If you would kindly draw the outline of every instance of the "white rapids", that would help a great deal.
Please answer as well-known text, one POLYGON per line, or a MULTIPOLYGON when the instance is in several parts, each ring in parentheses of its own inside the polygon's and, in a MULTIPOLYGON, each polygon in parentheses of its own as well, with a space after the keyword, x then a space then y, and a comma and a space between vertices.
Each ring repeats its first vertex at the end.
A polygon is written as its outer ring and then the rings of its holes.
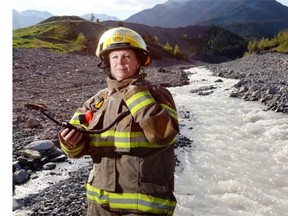
MULTIPOLYGON (((186 110, 190 117, 179 115, 181 127, 180 133, 193 141, 191 149, 176 149, 176 155, 181 164, 176 168, 175 177, 175 195, 177 199, 177 205, 174 216, 215 216, 219 215, 236 216, 278 216, 287 215, 288 209, 288 115, 271 111, 263 111, 264 106, 258 102, 249 102, 229 96, 238 80, 220 78, 224 81, 215 83, 219 77, 213 76, 211 71, 207 70, 203 67, 196 67, 188 70, 191 84, 185 86, 169 88, 175 100, 178 110, 186 110), (203 96, 188 91, 210 85, 217 87, 212 94, 203 96)), ((17 197, 24 197, 28 194, 38 192, 51 184, 51 178, 44 174, 24 185, 16 187, 17 197)), ((87 159, 71 161, 73 165, 65 163, 53 172, 61 172, 62 176, 54 177, 55 182, 68 178, 68 171, 76 170, 88 163, 87 159), (68 170, 64 166, 69 166, 68 170)))
POLYGON ((233 90, 233 86, 239 80, 221 78, 224 82, 213 82, 220 78, 213 76, 211 72, 202 67, 190 68, 190 84, 186 86, 169 88, 179 109, 184 109, 190 112, 191 118, 180 118, 181 128, 180 132, 193 141, 193 147, 189 152, 177 149, 176 154, 182 165, 176 169, 175 178, 175 194, 178 201, 175 216, 210 216, 222 215, 235 216, 256 216, 273 215, 277 216, 288 215, 288 115, 271 111, 263 111, 264 106, 258 102, 249 102, 241 99, 228 97, 233 90), (213 94, 202 96, 188 92, 203 86, 217 86, 213 94))

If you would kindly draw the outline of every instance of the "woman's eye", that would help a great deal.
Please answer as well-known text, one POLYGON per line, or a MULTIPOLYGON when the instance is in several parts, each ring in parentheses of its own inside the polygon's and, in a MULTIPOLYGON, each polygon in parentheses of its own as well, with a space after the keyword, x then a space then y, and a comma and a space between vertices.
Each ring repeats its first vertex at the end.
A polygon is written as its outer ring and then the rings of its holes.
POLYGON ((126 55, 112 55, 111 54, 110 59, 116 60, 121 59, 125 60, 123 59, 130 60, 131 58, 132 57, 128 54, 126 55))

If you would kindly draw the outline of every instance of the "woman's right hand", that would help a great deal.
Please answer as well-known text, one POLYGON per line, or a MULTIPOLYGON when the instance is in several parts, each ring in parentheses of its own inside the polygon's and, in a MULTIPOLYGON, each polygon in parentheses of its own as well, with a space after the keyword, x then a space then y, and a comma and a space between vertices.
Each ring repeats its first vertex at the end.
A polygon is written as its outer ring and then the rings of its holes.
POLYGON ((61 131, 60 135, 65 142, 65 145, 68 147, 72 148, 77 146, 77 144, 79 144, 83 136, 84 135, 80 132, 74 129, 71 130, 70 128, 66 128, 62 131, 61 131))

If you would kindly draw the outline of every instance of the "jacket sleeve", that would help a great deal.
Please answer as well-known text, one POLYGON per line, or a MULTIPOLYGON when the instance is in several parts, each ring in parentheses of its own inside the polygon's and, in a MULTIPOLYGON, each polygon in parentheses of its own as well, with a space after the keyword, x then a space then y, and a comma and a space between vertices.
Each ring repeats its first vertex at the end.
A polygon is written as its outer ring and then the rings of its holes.
MULTIPOLYGON (((83 137, 81 141, 74 147, 67 147, 67 145, 60 135, 61 131, 58 134, 58 138, 60 143, 60 147, 62 150, 68 157, 73 158, 79 158, 83 156, 84 155, 88 155, 90 150, 89 149, 88 140, 89 142, 89 135, 87 134, 83 134, 83 137)), ((82 107, 78 108, 73 115, 69 122, 70 124, 87 129, 88 125, 88 123, 81 123, 79 117, 82 114, 86 115, 84 114, 89 110, 90 110, 94 112, 97 112, 97 104, 99 104, 99 98, 101 98, 102 93, 103 95, 104 90, 102 90, 94 96, 92 97, 84 103, 83 103, 82 107)))
POLYGON ((151 143, 158 144, 167 145, 175 141, 175 137, 179 131, 179 127, 176 107, 172 96, 170 92, 166 89, 160 86, 155 86, 152 88, 148 88, 148 86, 136 86, 136 87, 127 92, 123 95, 123 99, 130 111, 136 123, 138 123, 143 130, 147 140, 151 143))
POLYGON ((60 143, 60 147, 61 149, 68 157, 73 158, 79 158, 83 156, 85 145, 86 136, 76 145, 78 146, 73 147, 69 147, 66 145, 66 141, 62 139, 61 135, 60 137, 61 130, 58 134, 58 138, 60 143))

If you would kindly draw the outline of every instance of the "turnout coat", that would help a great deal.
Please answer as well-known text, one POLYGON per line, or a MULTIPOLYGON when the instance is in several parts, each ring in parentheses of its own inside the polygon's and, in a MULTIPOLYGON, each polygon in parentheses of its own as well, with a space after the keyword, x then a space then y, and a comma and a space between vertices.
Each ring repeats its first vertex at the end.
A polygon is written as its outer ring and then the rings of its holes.
POLYGON ((163 214, 172 215, 176 205, 176 200, 173 194, 174 188, 174 173, 175 167, 174 148, 174 144, 179 128, 176 107, 171 94, 168 90, 158 85, 153 85, 145 79, 146 74, 142 74, 123 81, 119 81, 109 78, 107 80, 108 87, 102 90, 85 102, 81 108, 78 108, 70 121, 71 124, 88 129, 98 130, 106 127, 120 114, 129 110, 129 116, 128 114, 108 130, 99 134, 84 134, 83 140, 75 147, 69 148, 65 145, 65 141, 59 136, 61 149, 71 158, 79 158, 85 155, 90 155, 93 161, 93 168, 90 173, 86 186, 88 200, 98 204, 113 211, 130 212, 152 214, 163 214), (83 122, 80 117, 89 111, 93 117, 83 122), (133 84, 133 88, 129 87, 133 84))

